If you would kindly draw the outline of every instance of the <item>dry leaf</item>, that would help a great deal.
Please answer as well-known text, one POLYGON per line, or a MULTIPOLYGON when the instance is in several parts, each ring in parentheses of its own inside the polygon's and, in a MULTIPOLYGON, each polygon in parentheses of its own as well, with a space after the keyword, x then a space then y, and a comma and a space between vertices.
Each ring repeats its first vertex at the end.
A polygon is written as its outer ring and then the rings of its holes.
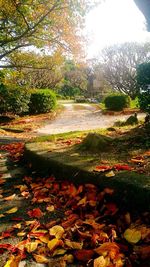
POLYGON ((18 208, 16 207, 15 207, 11 209, 5 212, 5 213, 9 214, 17 212, 18 208))
POLYGON ((109 172, 104 175, 107 177, 111 177, 115 176, 115 173, 112 171, 109 172))
POLYGON ((69 248, 76 249, 82 249, 83 245, 83 243, 81 242, 73 242, 67 239, 65 241, 65 246, 66 244, 69 248))
POLYGON ((26 249, 28 253, 30 253, 36 250, 38 245, 38 242, 29 242, 31 243, 27 243, 25 246, 26 249))
POLYGON ((45 256, 36 254, 33 254, 33 256, 37 263, 48 263, 49 261, 45 256))
POLYGON ((20 256, 16 256, 12 255, 9 260, 8 260, 4 266, 5 267, 18 267, 19 263, 21 260, 21 256, 19 255, 20 256))
POLYGON ((9 200, 13 200, 15 198, 16 194, 12 194, 14 195, 11 195, 2 199, 6 200, 9 201, 9 200))
POLYGON ((64 233, 65 232, 63 227, 59 225, 57 225, 53 226, 51 229, 50 227, 49 234, 53 236, 54 236, 58 239, 61 239, 64 233))
POLYGON ((107 267, 110 261, 108 263, 108 256, 106 260, 103 256, 101 256, 97 258, 94 260, 94 267, 107 267))
POLYGON ((124 233, 124 238, 130 243, 135 244, 139 242, 141 238, 141 232, 140 231, 133 228, 134 229, 129 229, 128 227, 124 233))
POLYGON ((53 239, 48 242, 48 248, 51 250, 49 251, 53 251, 56 247, 61 246, 63 245, 63 241, 56 238, 53 239))

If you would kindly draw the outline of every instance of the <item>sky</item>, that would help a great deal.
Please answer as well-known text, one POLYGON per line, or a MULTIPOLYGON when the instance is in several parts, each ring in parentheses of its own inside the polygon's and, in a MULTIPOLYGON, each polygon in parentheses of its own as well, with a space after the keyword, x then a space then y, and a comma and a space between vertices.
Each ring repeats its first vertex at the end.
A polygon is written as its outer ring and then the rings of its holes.
POLYGON ((89 58, 96 56, 100 52, 103 47, 111 45, 117 43, 121 43, 131 41, 135 41, 139 42, 150 41, 150 33, 147 32, 146 27, 146 23, 145 19, 143 15, 135 4, 133 0, 105 0, 88 14, 86 20, 86 32, 88 36, 89 42, 88 41, 87 56, 89 58))

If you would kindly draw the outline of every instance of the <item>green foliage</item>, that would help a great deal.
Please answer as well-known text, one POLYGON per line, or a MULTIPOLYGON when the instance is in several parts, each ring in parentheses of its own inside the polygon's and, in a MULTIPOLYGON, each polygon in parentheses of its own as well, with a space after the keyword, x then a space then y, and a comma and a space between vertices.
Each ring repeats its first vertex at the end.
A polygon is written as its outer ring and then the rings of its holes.
POLYGON ((148 92, 141 93, 139 96, 139 99, 140 109, 149 113, 150 113, 150 92, 146 91, 148 92))
POLYGON ((105 105, 105 107, 109 110, 116 111, 120 111, 130 106, 130 97, 126 95, 122 95, 124 94, 120 95, 111 95, 106 97, 104 101, 105 105))
POLYGON ((29 112, 32 114, 48 113, 56 107, 56 96, 54 92, 49 89, 39 89, 32 92, 31 95, 29 106, 29 112))
POLYGON ((28 112, 29 107, 28 106, 30 99, 30 93, 23 87, 15 86, 17 85, 11 86, 6 86, 2 84, 0 86, 0 113, 5 113, 9 112, 15 114, 21 115, 28 112))
POLYGON ((69 97, 70 98, 80 95, 81 93, 80 89, 76 87, 72 87, 72 86, 66 84, 66 85, 63 86, 59 92, 59 93, 65 97, 69 97))
POLYGON ((140 87, 144 90, 146 90, 147 85, 150 84, 150 62, 146 63, 145 63, 138 65, 137 70, 137 81, 140 87))
POLYGON ((150 84, 150 62, 146 63, 144 63, 139 65, 137 69, 137 81, 141 89, 141 93, 139 95, 139 103, 141 110, 145 111, 149 113, 150 113, 150 88, 149 90, 147 86, 150 84))

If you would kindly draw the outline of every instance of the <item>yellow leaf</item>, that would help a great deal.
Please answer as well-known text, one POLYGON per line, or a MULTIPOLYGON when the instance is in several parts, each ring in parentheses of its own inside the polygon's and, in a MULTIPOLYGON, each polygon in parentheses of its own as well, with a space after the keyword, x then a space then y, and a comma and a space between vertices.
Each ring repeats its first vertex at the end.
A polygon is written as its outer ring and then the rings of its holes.
POLYGON ((46 243, 50 242, 49 241, 49 236, 47 235, 45 236, 39 236, 38 238, 41 242, 46 243))
POLYGON ((20 229, 21 229, 21 223, 17 223, 19 224, 15 224, 13 227, 13 228, 20 229))
POLYGON ((5 217, 4 214, 0 214, 0 218, 5 217))
POLYGON ((82 249, 83 245, 83 243, 79 242, 73 242, 67 239, 66 238, 65 243, 69 248, 76 249, 82 249))
POLYGON ((63 243, 62 241, 56 238, 53 239, 48 242, 48 247, 50 250, 51 252, 53 250, 60 245, 64 244, 63 243))
POLYGON ((57 239, 61 239, 64 233, 65 232, 63 227, 58 225, 53 226, 51 229, 50 227, 49 234, 56 237, 57 239))
POLYGON ((21 232, 17 233, 17 236, 21 237, 26 235, 26 232, 21 232))
POLYGON ((78 205, 85 205, 87 200, 87 198, 85 197, 81 199, 77 204, 78 205))
POLYGON ((133 229, 127 229, 124 233, 124 238, 130 243, 135 244, 139 242, 141 238, 141 232, 139 230, 133 229))
POLYGON ((71 254, 67 254, 69 255, 65 255, 64 258, 65 261, 70 264, 74 262, 74 256, 71 254))
POLYGON ((18 267, 19 265, 20 260, 21 262, 21 256, 19 255, 20 256, 16 256, 12 255, 9 260, 8 260, 4 266, 5 267, 18 267))
POLYGON ((33 254, 33 256, 37 263, 48 263, 49 261, 47 258, 41 255, 35 254, 33 254))
POLYGON ((18 208, 16 207, 15 207, 11 209, 5 212, 5 213, 9 214, 17 212, 18 208))
POLYGON ((51 206, 47 206, 46 210, 50 212, 54 211, 55 207, 54 209, 54 205, 49 205, 51 206))
POLYGON ((107 177, 111 177, 115 176, 115 173, 112 171, 109 172, 104 175, 107 177))
POLYGON ((26 249, 28 253, 30 253, 36 250, 38 245, 38 242, 29 242, 31 243, 27 243, 25 246, 26 249))
POLYGON ((102 256, 99 257, 94 260, 94 267, 107 267, 108 265, 108 261, 109 259, 108 258, 106 259, 102 256))
POLYGON ((59 255, 63 255, 67 252, 66 251, 65 249, 56 249, 53 254, 53 256, 59 255))

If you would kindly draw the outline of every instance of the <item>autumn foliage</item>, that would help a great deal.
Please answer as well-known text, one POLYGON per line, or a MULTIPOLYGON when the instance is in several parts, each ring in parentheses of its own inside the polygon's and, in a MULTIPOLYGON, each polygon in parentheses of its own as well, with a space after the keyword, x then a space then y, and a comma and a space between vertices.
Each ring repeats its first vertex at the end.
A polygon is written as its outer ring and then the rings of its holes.
MULTIPOLYGON (((17 267, 22 260, 31 259, 39 263, 43 263, 47 264, 51 259, 56 259, 60 266, 68 266, 73 263, 77 266, 102 267, 123 267, 146 266, 149 259, 150 251, 149 240, 150 242, 150 229, 148 226, 148 213, 138 214, 131 213, 113 201, 114 190, 111 188, 106 188, 102 190, 92 184, 82 184, 77 186, 67 181, 58 181, 52 176, 41 178, 34 178, 30 176, 25 176, 19 184, 13 186, 14 194, 5 196, 5 179, 1 179, 1 195, 2 201, 12 202, 17 196, 22 197, 24 201, 30 201, 30 205, 26 208, 22 217, 18 216, 18 207, 14 205, 11 209, 7 209, 4 213, 0 213, 0 220, 7 218, 12 221, 12 227, 0 233, 0 254, 4 254, 7 250, 10 255, 5 267, 13 266, 17 267), (17 243, 9 242, 10 237, 14 239, 16 237, 20 238, 17 243)), ((15 148, 17 153, 22 153, 23 144, 15 144, 2 147, 11 153, 12 158, 16 161, 17 156, 14 155, 15 148)), ((116 169, 121 169, 120 165, 116 165, 116 169)))

